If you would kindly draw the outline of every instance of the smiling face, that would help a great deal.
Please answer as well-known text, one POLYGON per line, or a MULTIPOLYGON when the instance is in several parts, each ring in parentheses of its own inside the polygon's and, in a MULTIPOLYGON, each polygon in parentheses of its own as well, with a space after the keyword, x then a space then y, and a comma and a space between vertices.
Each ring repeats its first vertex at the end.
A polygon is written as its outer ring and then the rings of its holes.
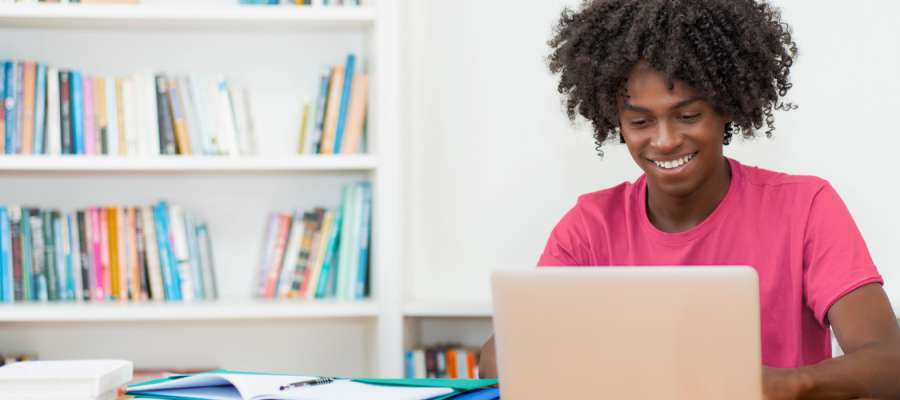
MULTIPOLYGON (((717 192, 711 186, 723 183, 714 181, 713 177, 727 176, 727 167, 723 157, 723 149, 725 126, 730 120, 715 112, 712 105, 684 82, 676 81, 673 89, 669 90, 662 74, 643 63, 639 63, 628 73, 625 88, 627 97, 620 98, 620 121, 621 133, 633 158, 645 173, 652 193, 657 190, 668 196, 685 197, 703 192, 717 192)), ((725 180, 726 189, 729 181, 725 180)))

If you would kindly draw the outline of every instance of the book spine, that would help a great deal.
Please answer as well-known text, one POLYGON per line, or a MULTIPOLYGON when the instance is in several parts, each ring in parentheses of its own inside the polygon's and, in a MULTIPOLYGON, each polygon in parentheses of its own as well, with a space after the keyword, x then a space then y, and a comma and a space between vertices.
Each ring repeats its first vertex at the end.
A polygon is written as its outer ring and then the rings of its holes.
POLYGON ((352 255, 356 250, 354 246, 355 241, 353 237, 354 233, 354 229, 353 224, 357 221, 355 199, 355 185, 345 185, 342 206, 345 211, 340 242, 337 273, 337 297, 341 299, 350 299, 350 283, 355 275, 356 265, 352 263, 352 255))
POLYGON ((69 214, 66 217, 68 221, 70 258, 70 273, 72 284, 72 300, 80 303, 83 299, 83 283, 82 256, 80 242, 80 235, 77 218, 77 215, 69 214))
POLYGON ((117 150, 120 155, 129 155, 128 148, 128 140, 126 128, 125 109, 125 101, 123 87, 123 78, 116 78, 115 81, 116 105, 118 141, 118 148, 117 150))
POLYGON ((212 124, 212 142, 214 146, 214 154, 228 154, 228 145, 224 142, 228 139, 225 134, 225 127, 223 124, 224 118, 220 116, 221 112, 219 104, 219 99, 217 82, 216 77, 212 74, 202 74, 202 85, 205 89, 205 95, 208 106, 209 117, 212 124))
POLYGON ((135 102, 135 83, 132 77, 124 77, 122 80, 122 109, 125 143, 125 154, 131 156, 142 155, 140 152, 140 140, 138 131, 137 110, 135 102))
POLYGON ((153 208, 150 206, 144 206, 141 210, 141 216, 143 221, 142 226, 144 231, 145 245, 145 253, 148 271, 149 290, 151 298, 156 301, 161 301, 166 299, 165 287, 160 262, 160 252, 157 243, 156 220, 153 208))
POLYGON ((16 69, 17 63, 14 61, 7 61, 5 71, 5 114, 6 120, 5 127, 4 154, 14 154, 14 144, 13 142, 15 134, 16 118, 16 105, 15 101, 16 87, 16 69))
POLYGON ((13 141, 13 154, 21 154, 23 134, 23 129, 25 113, 24 92, 25 81, 24 62, 17 62, 16 77, 16 115, 15 135, 13 141))
POLYGON ((46 125, 45 153, 49 155, 61 155, 61 114, 59 72, 57 68, 51 67, 47 67, 47 90, 46 94, 47 98, 46 110, 47 114, 46 125))
POLYGON ((309 96, 304 98, 302 115, 300 129, 300 137, 298 143, 298 147, 297 154, 300 155, 310 153, 309 148, 310 135, 308 129, 311 109, 309 96))
POLYGON ((82 85, 83 84, 81 71, 72 71, 70 79, 72 87, 71 96, 72 111, 71 112, 75 153, 81 155, 85 154, 85 147, 83 101, 84 97, 82 85))
POLYGON ((271 264, 272 253, 273 254, 279 226, 280 216, 276 212, 269 215, 266 227, 264 240, 259 259, 255 276, 253 294, 258 297, 264 297, 265 291, 265 286, 267 282, 268 269, 271 264))
POLYGON ((341 147, 345 129, 348 109, 349 105, 355 66, 355 55, 349 54, 347 60, 345 71, 345 79, 344 77, 340 106, 335 135, 335 139, 333 153, 337 154, 341 152, 341 147))
POLYGON ((107 232, 108 246, 110 283, 109 294, 113 300, 118 300, 120 294, 119 281, 120 283, 119 273, 120 271, 118 261, 118 248, 117 215, 115 207, 108 207, 105 209, 107 217, 107 232))
POLYGON ((152 156, 159 156, 161 151, 159 131, 158 106, 157 101, 156 80, 152 71, 146 70, 142 73, 142 81, 143 89, 141 94, 146 110, 147 119, 146 122, 147 126, 146 130, 148 154, 152 156))
POLYGON ((55 229, 53 215, 50 211, 42 211, 42 219, 45 253, 44 259, 45 263, 44 273, 46 274, 47 292, 47 299, 51 301, 55 301, 59 300, 59 277, 57 263, 58 265, 57 253, 54 233, 55 229))
POLYGON ((335 213, 332 211, 326 211, 321 222, 319 231, 314 240, 313 249, 310 253, 311 267, 309 268, 311 271, 309 278, 304 280, 308 283, 308 287, 303 291, 303 297, 307 299, 313 299, 318 290, 325 254, 327 250, 335 213))
MULTIPOLYGON (((104 84, 105 88, 106 109, 105 113, 106 119, 106 154, 112 156, 120 156, 119 135, 118 103, 115 78, 111 77, 107 77, 104 84)), ((107 296, 111 293, 106 292, 107 296)))
POLYGON ((34 139, 34 132, 35 120, 34 116, 35 106, 36 72, 36 63, 32 62, 23 62, 23 77, 22 114, 23 118, 22 123, 22 132, 20 148, 21 148, 20 154, 28 155, 32 154, 34 139))
POLYGON ((215 276, 212 252, 211 243, 206 225, 201 225, 197 228, 198 242, 198 251, 199 251, 204 280, 204 293, 207 299, 213 299, 217 298, 217 288, 215 276))
POLYGON ((79 245, 81 264, 81 280, 82 284, 81 289, 82 295, 80 300, 89 301, 95 285, 94 281, 92 260, 93 262, 93 255, 91 249, 92 240, 91 235, 92 231, 90 225, 91 222, 87 211, 82 210, 76 212, 76 218, 78 227, 79 245))
POLYGON ((142 208, 138 208, 134 210, 135 236, 135 243, 137 255, 137 261, 139 282, 140 298, 141 301, 148 301, 150 297, 149 277, 146 260, 146 256, 145 233, 142 208))
POLYGON ((298 293, 300 297, 304 297, 309 285, 308 279, 309 277, 309 258, 312 248, 315 235, 320 229, 320 225, 324 214, 324 209, 320 208, 304 216, 304 232, 300 252, 295 262, 296 266, 293 285, 292 289, 298 293))
POLYGON ((362 201, 361 214, 359 220, 359 238, 357 248, 359 249, 358 258, 358 270, 355 294, 355 298, 360 299, 365 298, 367 290, 368 267, 370 224, 372 203, 372 193, 370 183, 361 183, 362 197, 362 201))
POLYGON ((106 107, 106 98, 105 79, 101 77, 93 79, 94 109, 95 139, 95 154, 100 155, 107 155, 106 132, 107 128, 106 107))
POLYGON ((285 247, 290 228, 291 215, 281 215, 279 221, 279 227, 274 249, 267 275, 264 298, 272 298, 274 297, 281 265, 283 261, 285 247))
POLYGON ((184 287, 183 283, 183 279, 178 268, 178 261, 174 249, 172 231, 171 216, 166 205, 161 202, 160 207, 162 211, 161 215, 165 229, 164 231, 166 235, 166 242, 165 244, 168 250, 169 264, 171 267, 171 274, 172 276, 174 289, 176 293, 176 300, 183 300, 184 298, 181 288, 184 287))
POLYGON ((303 216, 298 214, 292 217, 291 227, 286 246, 284 259, 282 263, 278 285, 276 291, 276 296, 284 298, 289 297, 291 290, 296 260, 299 254, 303 233, 303 216))
MULTIPOLYGON (((134 121, 134 128, 136 140, 136 154, 142 156, 149 156, 149 144, 148 123, 150 117, 147 113, 148 109, 146 105, 147 97, 144 92, 146 86, 145 79, 142 72, 136 72, 131 76, 132 92, 132 98, 134 121)), ((157 118, 154 114, 152 118, 157 118)), ((155 92, 154 94, 154 103, 155 101, 155 92)))
POLYGON ((34 252, 32 236, 32 230, 30 222, 37 211, 36 209, 22 207, 22 275, 23 297, 24 301, 34 301, 33 277, 34 265, 34 252))
POLYGON ((181 282, 177 270, 177 261, 171 243, 171 235, 168 223, 168 209, 162 201, 157 207, 155 212, 157 220, 157 226, 156 228, 161 264, 166 291, 167 299, 178 301, 182 300, 180 289, 181 282))
POLYGON ((35 110, 34 117, 35 121, 33 147, 33 154, 45 154, 45 141, 46 121, 47 99, 47 69, 46 64, 40 63, 36 67, 35 105, 35 110))
POLYGON ((215 123, 212 119, 212 114, 207 97, 208 92, 205 88, 205 80, 202 74, 196 73, 192 73, 189 78, 189 84, 194 102, 196 107, 197 124, 200 131, 201 143, 202 147, 198 147, 198 153, 202 148, 202 153, 208 155, 212 155, 217 153, 214 141, 215 137, 215 123))
POLYGON ((44 243, 45 233, 42 216, 40 210, 35 210, 29 213, 28 223, 31 225, 31 249, 32 265, 31 278, 32 293, 27 300, 44 301, 48 301, 48 292, 47 275, 46 244, 44 243))
POLYGON ((101 217, 102 210, 97 208, 90 208, 91 226, 91 236, 93 252, 93 270, 94 282, 92 300, 99 302, 105 301, 107 291, 107 287, 105 283, 104 255, 102 231, 102 227, 104 222, 101 217))
POLYGON ((181 94, 176 80, 168 81, 168 92, 170 108, 173 122, 173 126, 177 148, 177 154, 188 155, 192 155, 186 122, 184 116, 184 111, 181 98, 181 94))
POLYGON ((117 249, 116 253, 118 258, 119 296, 119 300, 124 302, 130 300, 129 291, 131 279, 130 269, 128 263, 128 259, 127 236, 126 232, 127 224, 124 207, 115 207, 116 221, 115 230, 117 238, 117 249))
POLYGON ((65 223, 65 216, 61 215, 59 211, 51 211, 52 219, 56 261, 56 269, 58 288, 58 300, 64 301, 68 299, 68 256, 67 247, 68 243, 65 223))
POLYGON ((61 154, 75 154, 74 139, 72 131, 73 127, 71 111, 72 111, 71 99, 71 86, 70 79, 72 74, 68 71, 59 71, 60 115, 61 147, 61 154))
POLYGON ((329 92, 327 101, 323 127, 323 131, 320 149, 320 154, 333 154, 334 150, 336 129, 339 116, 341 99, 341 90, 343 85, 344 75, 344 67, 340 66, 335 66, 332 70, 331 79, 329 85, 329 92))
POLYGON ((191 153, 195 155, 204 153, 201 134, 199 126, 199 119, 197 115, 196 102, 187 76, 183 76, 178 79, 178 91, 183 111, 183 115, 189 138, 191 153))
POLYGON ((237 142, 237 147, 241 155, 247 155, 251 154, 250 137, 250 130, 248 121, 247 108, 245 97, 245 93, 242 87, 235 86, 230 86, 229 91, 234 119, 234 123, 237 142))
POLYGON ((461 377, 458 375, 457 358, 457 353, 454 349, 445 351, 446 363, 446 370, 447 378, 452 379, 457 379, 461 377))
POLYGON ((4 104, 0 104, 0 155, 6 154, 5 136, 6 128, 6 66, 6 62, 0 62, 0 100, 4 104))
POLYGON ((235 128, 235 120, 230 96, 227 83, 223 74, 213 74, 216 102, 218 109, 217 117, 221 120, 220 125, 222 129, 219 132, 218 139, 223 147, 220 147, 220 151, 231 156, 236 156, 240 155, 235 128))
POLYGON ((192 215, 185 214, 184 219, 187 243, 189 252, 189 261, 191 273, 191 280, 193 288, 193 294, 196 299, 206 299, 203 275, 200 259, 198 244, 197 231, 196 223, 192 215))
POLYGON ((103 292, 102 300, 106 301, 112 299, 116 292, 113 291, 113 274, 110 240, 109 224, 110 220, 108 208, 99 208, 98 210, 100 237, 102 274, 103 292))
POLYGON ((82 76, 83 108, 84 149, 86 155, 94 155, 99 154, 97 147, 95 119, 95 86, 93 80, 86 76, 82 76))
POLYGON ((12 261, 11 265, 12 271, 13 301, 20 301, 24 300, 24 290, 22 282, 22 240, 21 235, 22 229, 21 225, 22 221, 21 207, 17 205, 12 205, 8 207, 10 223, 10 233, 12 261))
MULTIPOLYGON (((0 302, 5 303, 11 303, 13 298, 13 287, 10 283, 11 279, 11 249, 10 226, 9 217, 7 207, 0 207, 0 302)), ((0 98, 4 97, 0 94, 0 98)))
POLYGON ((141 284, 143 280, 141 274, 141 267, 138 262, 139 252, 138 253, 137 232, 136 211, 134 207, 128 207, 125 209, 127 238, 127 250, 129 270, 130 286, 129 284, 131 301, 143 301, 141 284))
POLYGON ((353 85, 350 96, 350 101, 344 138, 341 147, 341 154, 354 154, 359 151, 365 126, 368 97, 368 92, 369 78, 367 74, 359 74, 354 77, 353 85))
POLYGON ((173 265, 177 266, 177 271, 180 278, 180 291, 182 300, 192 300, 195 298, 194 294, 191 269, 190 267, 188 246, 186 237, 184 215, 179 206, 173 205, 169 209, 167 225, 171 236, 171 241, 174 257, 173 265))
POLYGON ((177 154, 176 147, 176 142, 174 129, 168 95, 168 81, 166 75, 161 74, 156 76, 156 86, 160 147, 161 154, 168 155, 172 155, 177 154))
POLYGON ((326 297, 329 289, 329 282, 334 281, 336 273, 335 256, 337 252, 338 245, 341 235, 341 228, 343 224, 343 210, 343 206, 335 210, 333 221, 329 232, 327 245, 323 260, 322 266, 315 294, 316 299, 326 297))

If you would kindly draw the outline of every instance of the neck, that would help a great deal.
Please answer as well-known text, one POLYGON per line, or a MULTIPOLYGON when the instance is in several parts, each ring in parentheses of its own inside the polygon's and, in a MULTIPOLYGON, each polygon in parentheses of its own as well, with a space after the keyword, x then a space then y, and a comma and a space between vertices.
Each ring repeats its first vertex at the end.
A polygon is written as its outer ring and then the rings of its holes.
POLYGON ((729 189, 731 178, 731 168, 728 160, 723 157, 721 167, 716 169, 697 189, 686 195, 673 195, 665 193, 648 180, 647 185, 647 213, 649 221, 660 231, 671 233, 685 232, 699 225, 713 213, 725 197, 729 189))

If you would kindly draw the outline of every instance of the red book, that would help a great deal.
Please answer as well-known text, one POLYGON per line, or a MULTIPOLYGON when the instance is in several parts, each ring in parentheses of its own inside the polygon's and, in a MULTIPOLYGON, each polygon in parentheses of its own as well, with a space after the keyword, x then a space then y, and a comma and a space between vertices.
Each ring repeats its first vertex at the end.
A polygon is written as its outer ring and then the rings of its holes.
POLYGON ((102 251, 101 224, 100 214, 98 208, 89 208, 89 216, 91 220, 91 228, 92 232, 90 245, 93 249, 92 254, 94 258, 93 266, 94 282, 92 297, 94 301, 104 301, 106 290, 104 283, 103 255, 102 251))
POLYGON ((273 298, 277 287, 278 279, 281 265, 283 260, 287 238, 289 233, 291 222, 291 216, 288 214, 282 214, 279 218, 279 226, 278 233, 268 273, 266 288, 265 293, 265 298, 273 298))

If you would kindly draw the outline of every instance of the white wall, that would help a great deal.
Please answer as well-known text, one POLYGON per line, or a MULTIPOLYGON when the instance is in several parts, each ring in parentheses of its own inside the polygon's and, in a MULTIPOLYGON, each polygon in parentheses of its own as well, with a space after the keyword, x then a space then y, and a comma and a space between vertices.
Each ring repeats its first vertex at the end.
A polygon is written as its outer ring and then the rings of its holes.
MULTIPOLYGON (((641 175, 623 146, 607 147, 603 162, 595 155, 588 125, 573 128, 562 113, 555 78, 549 75, 543 62, 553 22, 558 18, 562 1, 530 0, 460 0, 448 2, 410 0, 407 53, 408 60, 407 115, 404 143, 406 230, 406 283, 408 300, 489 300, 489 271, 498 268, 531 268, 537 261, 551 229, 581 193, 603 189, 641 175)), ((900 256, 894 250, 900 238, 900 208, 896 207, 899 181, 894 173, 900 136, 892 117, 898 113, 900 82, 896 69, 900 56, 900 26, 895 22, 900 3, 887 0, 863 0, 854 2, 775 0, 793 29, 801 53, 791 72, 795 86, 789 96, 801 109, 776 115, 776 139, 732 143, 725 154, 747 164, 790 173, 816 175, 830 180, 847 203, 884 278, 892 303, 900 305, 900 256)))

